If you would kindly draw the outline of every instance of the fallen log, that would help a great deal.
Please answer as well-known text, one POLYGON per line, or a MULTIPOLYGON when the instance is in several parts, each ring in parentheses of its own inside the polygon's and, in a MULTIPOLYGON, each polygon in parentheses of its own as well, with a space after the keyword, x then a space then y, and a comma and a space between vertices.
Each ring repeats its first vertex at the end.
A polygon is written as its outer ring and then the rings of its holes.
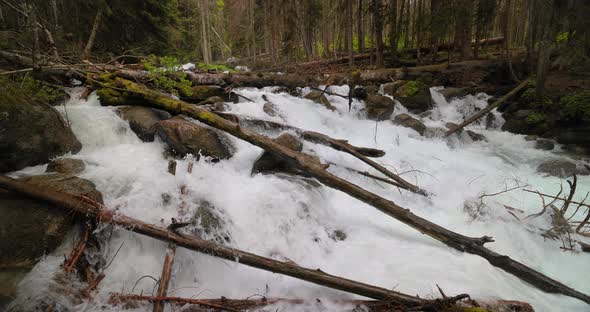
POLYGON ((388 177, 395 181, 397 185, 402 188, 427 197, 428 193, 417 186, 408 182, 379 164, 366 157, 368 155, 375 155, 379 157, 386 154, 381 150, 352 146, 345 140, 335 139, 324 134, 312 131, 304 130, 296 127, 275 122, 269 121, 227 113, 220 113, 216 112, 216 114, 226 119, 237 123, 241 126, 254 126, 261 127, 266 129, 270 128, 276 130, 289 131, 293 131, 301 135, 302 138, 308 141, 328 146, 340 151, 347 153, 366 163, 388 177))
POLYGON ((362 283, 325 273, 319 269, 315 270, 301 267, 295 264, 276 260, 260 256, 237 249, 231 248, 195 237, 180 234, 166 228, 156 226, 124 215, 118 214, 104 207, 97 206, 65 193, 55 191, 47 188, 43 189, 5 176, 0 176, 0 187, 34 199, 45 201, 75 212, 83 216, 96 219, 104 223, 121 226, 131 231, 180 246, 188 249, 271 272, 289 276, 327 287, 379 300, 394 300, 408 306, 418 306, 430 303, 433 300, 427 300, 383 288, 362 283))
POLYGON ((327 171, 325 166, 309 155, 297 152, 276 143, 269 138, 244 128, 213 113, 155 91, 147 89, 131 81, 117 78, 102 76, 94 80, 102 86, 108 88, 107 97, 119 97, 118 102, 122 97, 140 105, 162 109, 176 115, 184 114, 212 127, 225 132, 259 147, 282 159, 287 163, 313 177, 325 185, 348 194, 376 208, 382 212, 415 229, 459 251, 481 256, 491 264, 546 292, 563 294, 583 301, 590 304, 590 297, 519 262, 484 247, 484 243, 493 242, 492 238, 485 236, 477 238, 465 236, 447 229, 412 213, 409 209, 399 206, 393 202, 366 190, 327 171))
POLYGON ((459 125, 448 130, 445 134, 445 136, 449 136, 454 133, 462 129, 466 126, 477 120, 495 108, 496 108, 509 99, 515 95, 521 90, 527 86, 528 86, 528 79, 525 79, 516 87, 510 91, 510 92, 503 96, 492 104, 489 105, 485 108, 468 118, 463 122, 459 125))
MULTIPOLYGON (((176 252, 176 245, 170 243, 167 248, 164 260, 161 277, 159 281, 157 295, 159 297, 164 297, 167 295, 168 287, 170 280, 176 252)), ((153 312, 160 312, 164 311, 164 302, 160 301, 154 301, 153 312)))

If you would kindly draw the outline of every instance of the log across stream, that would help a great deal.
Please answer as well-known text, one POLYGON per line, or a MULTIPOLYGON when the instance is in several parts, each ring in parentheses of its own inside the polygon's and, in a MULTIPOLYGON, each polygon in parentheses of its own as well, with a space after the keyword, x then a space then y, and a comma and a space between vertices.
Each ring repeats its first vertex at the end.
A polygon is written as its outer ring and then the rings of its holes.
MULTIPOLYGON (((222 212, 234 247, 279 260, 288 259, 302 265, 401 292, 426 297, 436 291, 435 282, 449 295, 466 292, 475 297, 500 297, 531 302, 540 312, 555 307, 576 311, 587 307, 585 303, 558 295, 549 295, 492 266, 481 258, 456 251, 381 213, 344 193, 325 187, 316 187, 270 175, 250 175, 250 166, 262 150, 243 141, 230 138, 237 152, 231 159, 217 163, 196 162, 192 174, 185 173, 190 159, 178 160, 178 176, 166 175, 167 161, 162 155, 162 142, 140 143, 111 109, 99 106, 94 95, 88 102, 72 99, 66 108, 74 130, 85 146, 78 156, 89 164, 82 176, 95 182, 104 195, 106 204, 122 213, 149 223, 164 226, 179 212, 162 203, 162 193, 172 194, 172 205, 184 204, 189 213, 198 199, 206 199, 222 212), (177 196, 180 185, 186 185, 189 190, 187 197, 177 196), (332 235, 336 230, 346 233, 344 240, 333 240, 332 235)), ((557 179, 541 177, 534 172, 534 164, 551 155, 532 150, 521 137, 494 130, 483 131, 490 143, 475 143, 454 138, 450 146, 443 140, 421 138, 410 129, 395 126, 385 121, 377 124, 355 117, 361 106, 356 100, 349 115, 347 101, 331 97, 338 111, 331 112, 308 101, 262 90, 245 89, 237 91, 256 102, 231 105, 231 113, 271 120, 349 140, 352 145, 382 149, 387 154, 375 160, 398 173, 409 172, 400 176, 432 194, 430 198, 399 190, 333 166, 328 171, 401 206, 411 208, 415 214, 454 231, 471 236, 491 235, 495 240, 489 246, 583 292, 588 292, 584 277, 569 274, 571 267, 587 269, 588 264, 555 248, 556 243, 546 240, 505 218, 501 210, 493 209, 486 219, 471 221, 463 210, 463 201, 482 192, 492 192, 502 188, 507 177, 515 175, 534 180, 549 194, 557 179), (262 94, 266 94, 278 107, 285 120, 271 119, 262 112, 262 94), (500 151, 504 157, 523 164, 515 166, 497 156, 500 151)), ((169 295, 191 297, 205 290, 203 298, 220 297, 244 298, 259 292, 278 297, 312 298, 317 297, 346 298, 327 289, 190 253, 181 248, 177 251, 169 295)), ((131 291, 136 281, 144 275, 159 276, 162 270, 162 257, 168 245, 115 229, 105 255, 111 259, 122 244, 121 250, 109 268, 96 298, 99 303, 111 292, 131 291)), ((346 154, 316 143, 306 143, 304 151, 317 153, 321 159, 361 170, 373 170, 369 166, 346 154)), ((517 199, 506 198, 503 203, 537 211, 534 196, 516 194, 517 199)), ((142 279, 134 289, 134 293, 151 293, 155 283, 142 279)), ((52 259, 60 255, 50 255, 44 265, 48 270, 52 259)), ((585 186, 589 181, 583 176, 580 183, 585 186)), ((476 99, 477 105, 483 105, 484 100, 476 99)), ((347 94, 336 87, 335 93, 347 94)), ((435 114, 446 114, 443 108, 435 114)))

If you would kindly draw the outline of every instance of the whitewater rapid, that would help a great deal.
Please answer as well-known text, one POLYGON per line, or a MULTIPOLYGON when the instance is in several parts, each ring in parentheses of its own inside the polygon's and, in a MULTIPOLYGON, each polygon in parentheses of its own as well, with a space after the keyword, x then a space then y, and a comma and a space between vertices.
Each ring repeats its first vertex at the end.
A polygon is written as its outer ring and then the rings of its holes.
MULTIPOLYGON (((84 146, 79 154, 63 156, 85 160, 87 169, 79 175, 94 182, 103 195, 106 205, 134 218, 164 226, 173 218, 181 218, 175 208, 182 204, 192 213, 200 201, 207 200, 220 211, 231 239, 230 246, 275 259, 293 261, 303 266, 390 289, 424 297, 438 297, 437 284, 449 295, 468 293, 474 298, 519 300, 531 303, 537 311, 588 311, 588 305, 568 297, 544 293, 495 267, 482 258, 451 249, 346 194, 324 186, 318 187, 273 175, 251 175, 252 165, 263 150, 235 138, 230 139, 236 151, 232 158, 216 163, 196 161, 191 175, 186 169, 192 158, 178 161, 176 177, 167 173, 168 162, 163 142, 142 143, 112 108, 101 106, 95 93, 86 100, 79 99, 81 89, 74 89, 70 100, 59 108, 84 146), (346 240, 338 241, 331 238, 336 230, 346 233, 346 240), (179 187, 185 184, 190 193, 181 196, 179 187), (170 194, 170 204, 163 203, 162 193, 170 194)), ((537 196, 518 190, 484 199, 489 209, 487 215, 474 221, 464 210, 464 202, 485 193, 496 193, 519 182, 546 193, 556 194, 563 180, 542 176, 535 172, 536 165, 555 154, 538 150, 522 136, 500 131, 502 117, 496 112, 496 127, 486 130, 484 124, 467 127, 486 136, 489 142, 473 142, 466 135, 450 139, 420 137, 414 130, 395 125, 389 120, 377 122, 364 119, 361 102, 355 100, 349 112, 347 100, 334 96, 327 96, 337 110, 331 111, 311 101, 266 89, 240 89, 240 93, 255 102, 225 103, 230 112, 271 120, 349 140, 351 144, 383 149, 387 155, 376 160, 432 194, 429 198, 402 191, 358 175, 338 166, 330 166, 330 171, 388 199, 439 225, 468 236, 492 236, 496 241, 486 245, 585 293, 590 293, 590 284, 586 272, 590 271, 590 255, 560 251, 561 242, 544 239, 530 228, 550 228, 549 219, 541 218, 522 224, 508 213, 503 204, 524 210, 526 214, 538 212, 542 204, 537 196), (275 104, 279 116, 270 117, 264 113, 262 94, 275 104)), ((178 248, 168 295, 195 298, 243 298, 254 296, 312 299, 321 298, 323 303, 310 306, 277 307, 282 311, 333 311, 329 299, 357 298, 353 295, 178 248)), ((64 297, 56 300, 74 311, 119 310, 107 304, 111 292, 153 294, 155 281, 141 276, 159 277, 167 243, 115 228, 103 251, 105 260, 114 259, 108 268, 93 301, 74 305, 64 297)), ((57 295, 50 292, 53 276, 76 238, 71 237, 59 249, 40 262, 19 286, 19 300, 57 295)), ((461 122, 465 116, 486 105, 488 96, 484 94, 457 99, 449 103, 433 88, 432 93, 436 105, 430 117, 424 120, 428 127, 444 127, 445 122, 461 122)), ((353 157, 321 145, 304 142, 304 152, 318 154, 323 161, 374 173, 372 169, 353 157)), ((590 177, 578 177, 579 198, 590 188, 590 177)), ((41 174, 46 169, 44 165, 24 169, 14 175, 41 174)), ((329 88, 332 93, 348 94, 348 86, 329 88)), ((151 311, 151 304, 138 307, 137 311, 151 311)), ((405 111, 397 105, 394 115, 405 111)))

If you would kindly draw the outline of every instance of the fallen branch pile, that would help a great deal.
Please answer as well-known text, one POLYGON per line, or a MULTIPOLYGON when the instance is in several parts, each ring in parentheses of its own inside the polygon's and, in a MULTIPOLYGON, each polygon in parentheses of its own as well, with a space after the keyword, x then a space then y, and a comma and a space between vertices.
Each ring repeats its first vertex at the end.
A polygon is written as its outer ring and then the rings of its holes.
POLYGON ((212 127, 232 135, 264 149, 310 176, 315 178, 325 185, 346 193, 372 206, 403 223, 459 251, 469 253, 483 257, 491 264, 517 277, 546 292, 558 293, 577 298, 590 304, 590 296, 580 292, 557 281, 519 262, 484 247, 484 244, 494 240, 487 236, 477 238, 465 236, 447 229, 414 214, 409 210, 366 190, 327 171, 325 166, 316 159, 308 155, 291 150, 276 143, 267 137, 243 128, 238 124, 227 120, 213 113, 149 89, 128 80, 104 76, 94 78, 100 86, 108 88, 108 96, 117 98, 116 103, 135 103, 165 110, 173 114, 184 114, 212 127))

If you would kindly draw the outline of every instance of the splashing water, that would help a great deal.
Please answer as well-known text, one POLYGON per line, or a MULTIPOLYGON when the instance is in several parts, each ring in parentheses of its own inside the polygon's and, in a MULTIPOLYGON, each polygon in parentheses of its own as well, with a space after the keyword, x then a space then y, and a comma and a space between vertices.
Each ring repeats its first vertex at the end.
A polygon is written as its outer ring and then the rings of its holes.
MULTIPOLYGON (((206 200, 219 210, 231 237, 230 246, 280 260, 289 259, 303 266, 390 289, 431 298, 437 296, 436 283, 448 294, 468 293, 475 298, 501 298, 531 302, 537 311, 585 311, 588 305, 568 297, 544 293, 491 265, 482 258, 451 249, 346 194, 324 186, 314 187, 275 175, 250 175, 252 166, 262 149, 231 137, 236 153, 232 158, 218 163, 196 162, 191 175, 186 169, 192 158, 178 161, 177 176, 168 175, 163 142, 142 143, 112 108, 101 107, 95 94, 86 101, 79 99, 79 90, 74 89, 71 100, 58 109, 67 117, 83 146, 82 152, 71 157, 84 160, 87 166, 81 177, 91 180, 103 194, 106 205, 132 217, 163 226, 179 216, 175 207, 183 205, 188 215, 193 214, 200 201, 206 200), (340 242, 332 238, 337 230, 346 233, 346 239, 340 242), (183 197, 178 190, 185 184, 190 192, 183 197), (162 200, 163 192, 171 196, 168 204, 162 200)), ((590 285, 584 273, 590 270, 589 255, 561 251, 559 242, 543 239, 532 227, 550 228, 548 220, 536 220, 534 225, 525 226, 507 213, 504 204, 532 213, 541 209, 538 197, 518 190, 486 199, 487 215, 474 221, 464 210, 464 202, 485 193, 496 193, 517 180, 529 184, 546 193, 556 194, 561 180, 551 177, 543 177, 534 171, 536 166, 552 154, 535 148, 521 136, 474 124, 468 127, 485 135, 489 142, 473 142, 465 135, 449 139, 420 137, 414 130, 394 125, 390 120, 378 122, 363 119, 363 104, 355 100, 349 113, 347 100, 334 96, 327 96, 338 111, 332 112, 310 101, 268 89, 240 89, 243 95, 255 101, 227 105, 231 112, 280 122, 349 140, 352 145, 381 148, 388 154, 377 161, 397 171, 406 179, 434 194, 428 198, 405 192, 352 173, 340 166, 366 171, 371 169, 351 156, 320 145, 304 142, 304 151, 318 154, 323 161, 342 165, 330 167, 330 171, 451 230, 470 236, 490 235, 497 241, 486 246, 524 263, 585 293, 590 293, 590 285), (278 116, 269 118, 263 111, 263 94, 277 106, 278 116)), ((308 299, 323 298, 324 305, 289 307, 285 310, 333 310, 327 299, 356 298, 349 294, 179 248, 168 293, 172 296, 203 298, 244 298, 254 295, 308 299)), ((64 298, 56 299, 62 304, 78 311, 119 310, 108 305, 109 293, 114 292, 152 294, 156 283, 145 275, 159 278, 167 243, 115 228, 103 251, 106 260, 114 259, 106 271, 93 302, 75 305, 64 298)), ((73 238, 39 263, 19 286, 19 305, 29 297, 56 296, 48 291, 65 253, 71 248, 73 238)), ((447 101, 433 88, 434 110, 424 121, 428 127, 443 127, 447 121, 457 122, 486 105, 488 97, 483 94, 447 101)), ((35 166, 19 172, 30 174, 43 172, 46 166, 35 166)), ((580 190, 590 187, 590 177, 579 177, 580 190)), ((333 93, 348 94, 348 86, 330 88, 333 93)), ((142 305, 137 311, 150 311, 151 305, 142 305)), ((500 115, 495 112, 497 125, 503 123, 500 115)), ((402 109, 398 104, 395 115, 402 109)))

